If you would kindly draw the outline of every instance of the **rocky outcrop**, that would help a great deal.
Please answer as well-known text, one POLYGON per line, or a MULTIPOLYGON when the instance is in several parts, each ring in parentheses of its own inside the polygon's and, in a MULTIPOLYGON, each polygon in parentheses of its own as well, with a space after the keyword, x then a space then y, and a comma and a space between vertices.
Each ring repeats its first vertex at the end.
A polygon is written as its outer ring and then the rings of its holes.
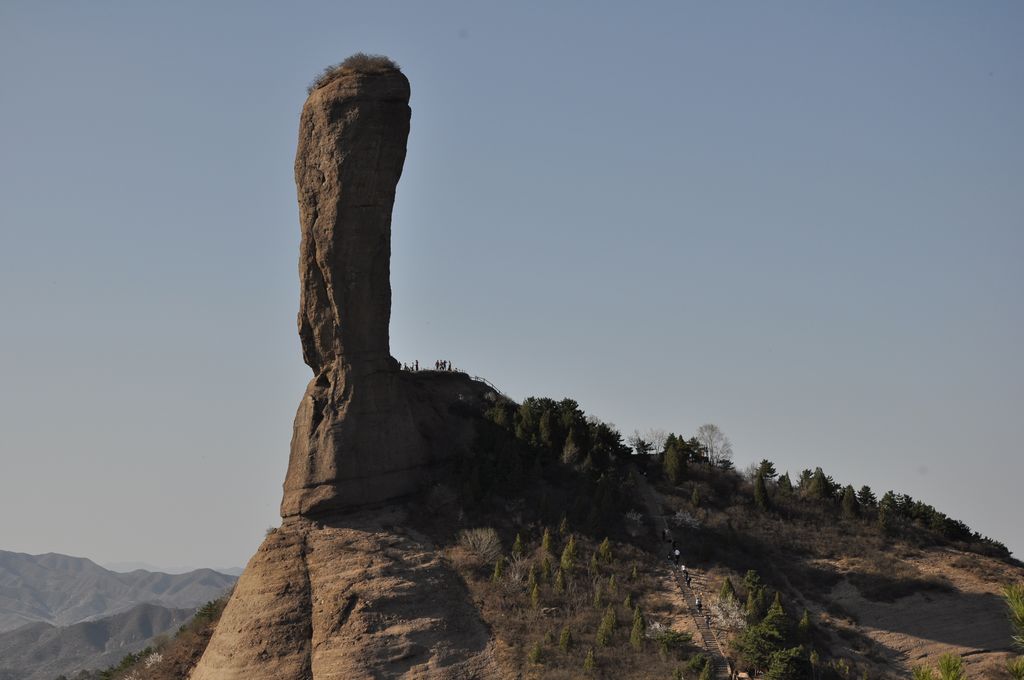
POLYGON ((268 537, 247 566, 207 648, 191 676, 192 680, 308 680, 376 678, 497 678, 489 634, 459 580, 428 541, 402 529, 402 509, 380 504, 408 494, 430 480, 432 464, 451 456, 470 453, 480 415, 493 396, 493 389, 458 372, 403 372, 389 353, 391 212, 405 156, 410 117, 408 80, 388 61, 363 57, 358 63, 372 68, 345 67, 327 73, 312 89, 302 113, 295 169, 302 232, 299 269, 301 292, 298 326, 305 360, 314 372, 296 414, 281 512, 284 523, 268 537))
POLYGON ((355 680, 365 678, 497 678, 489 635, 460 582, 425 538, 393 527, 405 521, 398 510, 381 513, 348 515, 343 523, 317 523, 296 517, 268 536, 243 575, 191 680, 355 680))
MULTIPOLYGON (((400 372, 389 348, 391 213, 405 157, 410 120, 409 84, 405 76, 385 60, 383 69, 340 68, 312 91, 302 110, 295 170, 302 233, 299 266, 301 293, 298 326, 305 360, 314 373, 296 415, 281 512, 282 516, 321 516, 336 510, 357 507, 405 495, 419 486, 424 468, 437 458, 455 454, 468 444, 465 429, 455 425, 420 377, 400 372)), ((463 378, 462 392, 480 392, 480 387, 463 378)))

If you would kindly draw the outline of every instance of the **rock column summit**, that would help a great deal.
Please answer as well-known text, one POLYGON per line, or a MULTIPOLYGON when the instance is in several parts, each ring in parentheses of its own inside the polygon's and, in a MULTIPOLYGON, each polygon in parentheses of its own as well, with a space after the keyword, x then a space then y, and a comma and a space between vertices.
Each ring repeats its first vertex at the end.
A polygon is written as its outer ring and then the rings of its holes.
POLYGON ((401 371, 389 348, 391 218, 397 185, 403 170, 410 124, 410 87, 407 78, 385 58, 371 58, 367 68, 342 68, 324 76, 312 90, 302 110, 295 169, 301 225, 300 268, 301 295, 298 325, 304 359, 314 372, 295 417, 289 464, 281 508, 282 517, 313 516, 391 499, 416 489, 422 468, 434 458, 438 423, 424 407, 423 386, 401 371))

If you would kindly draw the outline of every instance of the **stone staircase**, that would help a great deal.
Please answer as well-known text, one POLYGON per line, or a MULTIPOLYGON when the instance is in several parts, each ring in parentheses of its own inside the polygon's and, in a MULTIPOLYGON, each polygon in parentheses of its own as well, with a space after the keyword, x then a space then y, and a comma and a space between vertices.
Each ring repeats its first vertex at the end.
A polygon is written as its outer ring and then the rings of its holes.
MULTIPOLYGON (((703 603, 707 603, 709 593, 703 571, 688 567, 692 583, 688 588, 678 566, 670 565, 673 575, 673 579, 682 594, 689 613, 695 623, 701 639, 694 641, 700 643, 711 660, 713 669, 713 677, 720 678, 732 678, 732 669, 725 656, 712 626, 708 625, 703 615, 697 613, 696 598, 699 593, 703 603)), ((637 487, 640 491, 649 514, 654 522, 654 529, 661 540, 664 531, 669 531, 667 520, 661 513, 661 503, 659 495, 643 477, 637 474, 637 487)))
POLYGON ((703 571, 688 568, 691 579, 691 583, 688 588, 679 570, 674 570, 674 579, 683 594, 701 637, 700 642, 706 651, 712 662, 714 677, 719 678, 731 678, 731 668, 725 657, 712 626, 708 625, 703 613, 698 613, 696 605, 696 599, 699 594, 703 603, 707 603, 709 593, 703 571))

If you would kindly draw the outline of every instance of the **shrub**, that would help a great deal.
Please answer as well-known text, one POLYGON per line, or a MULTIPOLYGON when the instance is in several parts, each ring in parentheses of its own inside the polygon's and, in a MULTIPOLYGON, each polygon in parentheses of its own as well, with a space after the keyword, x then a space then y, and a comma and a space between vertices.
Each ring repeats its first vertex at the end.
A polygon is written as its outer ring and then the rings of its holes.
POLYGON ((391 71, 400 71, 399 66, 391 59, 382 55, 373 55, 359 52, 350 56, 338 64, 326 67, 312 82, 307 89, 308 94, 329 83, 342 74, 349 73, 379 74, 391 71))
POLYGON ((497 532, 491 527, 463 530, 459 536, 459 545, 468 552, 476 557, 482 563, 492 563, 502 554, 502 547, 497 532))

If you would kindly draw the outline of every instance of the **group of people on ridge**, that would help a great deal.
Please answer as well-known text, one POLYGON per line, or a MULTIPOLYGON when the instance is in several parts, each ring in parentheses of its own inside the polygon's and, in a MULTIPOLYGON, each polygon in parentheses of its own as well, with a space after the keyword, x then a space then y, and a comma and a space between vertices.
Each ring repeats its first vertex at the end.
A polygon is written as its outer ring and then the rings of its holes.
MULTIPOLYGON (((449 360, 437 360, 435 363, 435 371, 457 372, 458 371, 449 360)), ((417 372, 420 370, 419 360, 415 360, 413 363, 402 363, 402 370, 417 372)))

